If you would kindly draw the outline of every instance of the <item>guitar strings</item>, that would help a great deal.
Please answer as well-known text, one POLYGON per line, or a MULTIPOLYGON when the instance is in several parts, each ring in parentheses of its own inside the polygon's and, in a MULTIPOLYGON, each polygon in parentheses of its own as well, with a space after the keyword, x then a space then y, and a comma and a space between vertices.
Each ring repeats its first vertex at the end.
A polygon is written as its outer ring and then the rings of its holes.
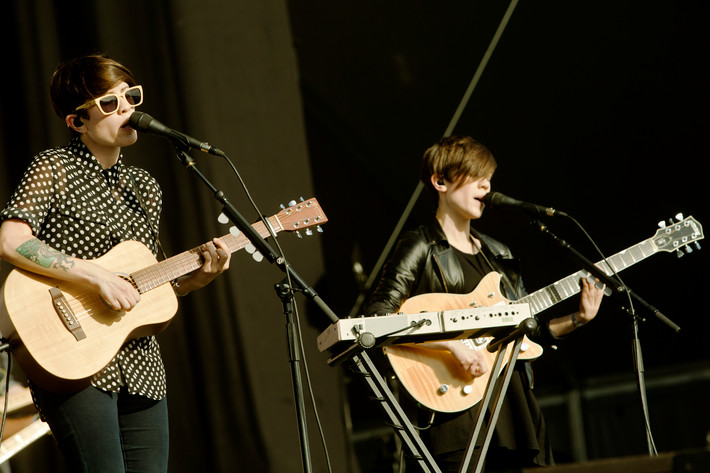
MULTIPOLYGON (((170 278, 161 282, 163 278, 157 266, 164 264, 168 268, 162 267, 163 274, 183 274, 194 266, 195 258, 199 261, 201 248, 197 247, 170 258, 138 270, 130 275, 131 281, 141 294, 169 282, 170 278)), ((67 304, 77 322, 84 320, 92 316, 96 309, 91 306, 92 300, 97 298, 109 308, 103 299, 94 292, 86 291, 78 291, 69 297, 64 295, 67 304)), ((234 235, 230 233, 221 237, 225 242, 232 253, 246 246, 247 238, 243 235, 234 235)), ((134 192, 142 208, 142 203, 134 186, 134 192)), ((159 248, 161 243, 155 234, 154 236, 159 248)), ((261 222, 257 222, 256 227, 261 222)))

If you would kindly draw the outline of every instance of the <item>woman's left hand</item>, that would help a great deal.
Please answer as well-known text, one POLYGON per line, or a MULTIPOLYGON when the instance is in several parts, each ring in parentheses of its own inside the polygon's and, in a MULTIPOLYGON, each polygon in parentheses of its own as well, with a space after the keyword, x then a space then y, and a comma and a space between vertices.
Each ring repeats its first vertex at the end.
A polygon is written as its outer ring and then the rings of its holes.
POLYGON ((581 323, 587 323, 594 319, 599 309, 604 293, 604 285, 600 287, 584 278, 582 280, 582 287, 579 308, 579 310, 576 315, 576 320, 581 323))
POLYGON ((219 238, 214 238, 212 242, 204 245, 200 248, 204 262, 200 268, 185 276, 178 278, 176 286, 176 291, 179 296, 185 295, 193 290, 201 288, 208 284, 224 271, 228 269, 231 257, 231 251, 224 241, 219 238))

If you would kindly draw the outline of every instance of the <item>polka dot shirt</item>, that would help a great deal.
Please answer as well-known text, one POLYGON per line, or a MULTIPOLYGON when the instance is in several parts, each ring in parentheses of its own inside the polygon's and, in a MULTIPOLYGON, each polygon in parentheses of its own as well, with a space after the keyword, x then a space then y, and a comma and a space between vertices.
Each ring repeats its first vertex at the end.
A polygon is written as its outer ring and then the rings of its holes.
MULTIPOLYGON (((35 236, 53 248, 73 257, 88 259, 99 258, 121 241, 134 240, 142 242, 156 254, 157 244, 147 219, 157 231, 162 204, 162 193, 157 183, 145 170, 124 165, 121 157, 116 165, 105 171, 79 138, 74 138, 69 145, 44 151, 34 158, 6 207, 0 214, 0 220, 19 219, 29 224, 35 236), (136 197, 136 190, 140 195, 140 202, 136 197)), ((166 396, 165 372, 156 338, 152 336, 135 339, 126 343, 110 363, 101 371, 92 377, 92 385, 102 390, 117 392, 124 389, 131 393, 158 400, 166 396)))

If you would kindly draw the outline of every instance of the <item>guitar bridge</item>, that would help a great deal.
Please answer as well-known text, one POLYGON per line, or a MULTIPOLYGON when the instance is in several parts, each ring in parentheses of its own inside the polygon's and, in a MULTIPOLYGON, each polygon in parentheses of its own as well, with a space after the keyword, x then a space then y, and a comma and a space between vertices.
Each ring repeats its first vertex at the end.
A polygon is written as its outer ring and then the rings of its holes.
POLYGON ((66 299, 61 291, 58 287, 52 287, 48 290, 52 297, 52 301, 55 311, 67 329, 75 337, 77 341, 84 339, 86 335, 74 314, 66 299))

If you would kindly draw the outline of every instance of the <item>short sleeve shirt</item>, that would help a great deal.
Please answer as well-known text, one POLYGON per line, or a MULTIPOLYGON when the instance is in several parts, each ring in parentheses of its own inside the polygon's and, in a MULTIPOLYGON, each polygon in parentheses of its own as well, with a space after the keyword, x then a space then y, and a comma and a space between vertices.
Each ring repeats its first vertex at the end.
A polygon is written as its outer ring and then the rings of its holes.
MULTIPOLYGON (((120 242, 134 239, 141 242, 157 254, 157 232, 162 203, 162 194, 159 185, 145 170, 125 165, 121 156, 115 166, 104 170, 97 160, 79 138, 74 138, 69 145, 44 151, 34 158, 7 205, 0 214, 0 220, 19 219, 29 224, 35 236, 51 247, 73 257, 85 259, 95 259, 105 254, 120 242)), ((162 399, 166 394, 165 372, 157 341, 154 336, 129 340, 104 369, 92 377, 91 384, 101 390, 117 392, 125 388, 129 393, 142 395, 152 399, 162 399)))

